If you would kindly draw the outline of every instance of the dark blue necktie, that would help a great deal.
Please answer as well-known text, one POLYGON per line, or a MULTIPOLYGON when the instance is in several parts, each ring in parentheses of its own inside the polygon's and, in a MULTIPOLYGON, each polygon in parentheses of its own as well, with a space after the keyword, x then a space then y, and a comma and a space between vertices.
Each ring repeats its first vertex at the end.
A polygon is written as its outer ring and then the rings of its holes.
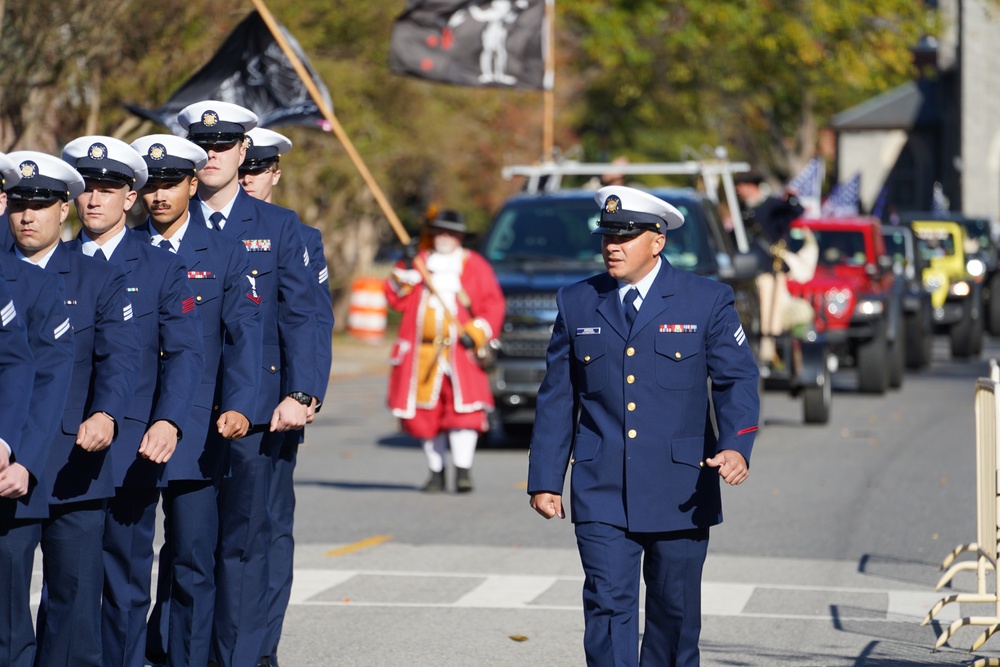
POLYGON ((635 306, 635 302, 639 295, 637 288, 630 288, 626 293, 623 300, 623 305, 627 324, 630 331, 636 318, 637 310, 635 306))
POLYGON ((157 245, 158 247, 166 250, 174 253, 173 247, 170 241, 166 238, 162 238, 157 245))
POLYGON ((217 231, 222 231, 222 224, 225 220, 225 216, 220 212, 215 212, 210 215, 211 228, 217 231))
POLYGON ((93 256, 96 259, 98 259, 102 261, 107 261, 107 257, 103 251, 101 248, 97 249, 93 256))

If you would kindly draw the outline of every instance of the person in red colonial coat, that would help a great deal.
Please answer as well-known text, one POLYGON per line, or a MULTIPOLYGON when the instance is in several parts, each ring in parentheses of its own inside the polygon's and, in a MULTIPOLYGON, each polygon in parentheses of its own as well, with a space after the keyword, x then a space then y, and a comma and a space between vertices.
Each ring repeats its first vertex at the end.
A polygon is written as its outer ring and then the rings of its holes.
POLYGON ((430 218, 425 231, 425 247, 409 262, 400 261, 384 285, 389 306, 402 312, 399 335, 392 352, 388 404, 394 415, 402 420, 403 431, 422 441, 431 475, 423 489, 431 493, 445 490, 445 456, 450 447, 454 467, 456 492, 469 492, 473 488, 470 473, 479 434, 488 430, 487 413, 495 406, 486 373, 480 365, 492 339, 499 334, 505 311, 504 299, 493 270, 482 256, 461 246, 467 230, 462 214, 445 210, 430 218), (425 283, 425 275, 430 277, 431 287, 425 283))

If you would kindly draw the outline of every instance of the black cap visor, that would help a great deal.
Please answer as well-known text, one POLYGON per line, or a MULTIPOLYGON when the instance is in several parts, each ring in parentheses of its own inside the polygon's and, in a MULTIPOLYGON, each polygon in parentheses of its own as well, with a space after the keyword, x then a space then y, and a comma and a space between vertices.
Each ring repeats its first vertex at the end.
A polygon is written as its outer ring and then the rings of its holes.
POLYGON ((614 212, 608 212, 602 210, 600 224, 592 233, 601 235, 632 236, 638 235, 647 230, 663 234, 667 224, 658 216, 648 213, 621 209, 614 212))

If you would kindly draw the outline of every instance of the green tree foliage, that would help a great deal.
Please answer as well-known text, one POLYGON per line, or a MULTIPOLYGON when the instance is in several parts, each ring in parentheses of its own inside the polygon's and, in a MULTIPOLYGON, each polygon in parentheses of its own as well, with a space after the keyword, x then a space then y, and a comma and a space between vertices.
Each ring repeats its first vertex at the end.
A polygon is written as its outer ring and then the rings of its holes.
MULTIPOLYGON (((909 0, 557 0, 555 145, 591 161, 625 153, 634 159, 678 160, 685 146, 727 144, 735 155, 777 173, 788 173, 815 151, 816 133, 830 115, 912 76, 908 50, 927 29, 922 1, 909 0)), ((296 37, 330 91, 336 116, 411 233, 428 204, 462 210, 476 229, 483 229, 492 211, 520 185, 499 179, 502 165, 537 161, 541 156, 543 102, 541 93, 454 87, 391 75, 387 67, 392 20, 402 12, 407 2, 358 2, 354 0, 267 0, 271 11, 296 37)), ((163 129, 130 117, 123 103, 157 106, 209 59, 230 31, 253 9, 249 0, 166 0, 0 0, 0 151, 28 148, 57 153, 68 140, 89 133, 113 134, 127 140, 163 129)), ((346 290, 355 274, 368 271, 378 246, 393 241, 388 225, 335 136, 309 128, 285 127, 296 147, 281 160, 284 176, 275 196, 277 203, 296 209, 307 223, 324 230, 333 287, 346 290)))
POLYGON ((735 153, 769 171, 787 174, 815 154, 818 130, 830 115, 913 77, 910 50, 929 29, 926 5, 918 0, 843 0, 839 2, 804 0, 581 0, 563 3, 560 18, 566 32, 583 35, 579 45, 585 56, 574 61, 578 75, 586 79, 586 103, 575 116, 589 150, 628 150, 643 158, 676 158, 682 145, 721 144, 736 148, 735 153))

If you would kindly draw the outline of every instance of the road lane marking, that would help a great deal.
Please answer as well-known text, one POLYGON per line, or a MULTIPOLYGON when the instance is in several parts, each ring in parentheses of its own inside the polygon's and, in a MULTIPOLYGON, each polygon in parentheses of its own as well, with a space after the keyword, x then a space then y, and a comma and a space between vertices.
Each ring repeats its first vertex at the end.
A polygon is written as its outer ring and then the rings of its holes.
POLYGON ((557 577, 545 576, 519 576, 495 575, 489 577, 474 589, 457 600, 453 605, 460 607, 516 608, 524 607, 547 591, 557 581, 557 577))
POLYGON ((289 604, 303 604, 310 598, 354 577, 357 573, 350 571, 326 570, 294 570, 289 604))
POLYGON ((326 557, 334 557, 352 553, 379 545, 385 542, 392 540, 392 536, 388 535, 379 535, 368 538, 359 541, 336 549, 331 550, 324 554, 326 557))

